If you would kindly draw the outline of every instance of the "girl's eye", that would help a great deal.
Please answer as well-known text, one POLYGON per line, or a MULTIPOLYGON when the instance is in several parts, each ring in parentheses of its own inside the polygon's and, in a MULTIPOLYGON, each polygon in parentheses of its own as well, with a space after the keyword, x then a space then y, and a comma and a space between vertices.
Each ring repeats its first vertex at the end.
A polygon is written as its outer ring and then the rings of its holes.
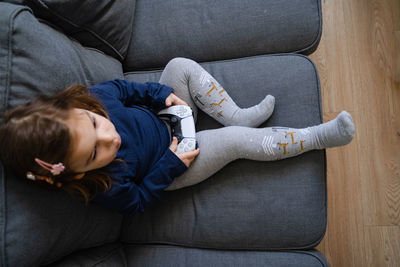
POLYGON ((92 116, 92 120, 94 128, 96 128, 97 125, 96 118, 92 116))
POLYGON ((93 162, 96 158, 97 150, 97 146, 95 146, 93 153, 92 161, 93 159, 93 162))
MULTIPOLYGON (((97 145, 94 147, 92 159, 94 161, 96 159, 97 149, 97 145)), ((96 130, 97 124, 96 119, 93 115, 92 118, 93 126, 96 130)))

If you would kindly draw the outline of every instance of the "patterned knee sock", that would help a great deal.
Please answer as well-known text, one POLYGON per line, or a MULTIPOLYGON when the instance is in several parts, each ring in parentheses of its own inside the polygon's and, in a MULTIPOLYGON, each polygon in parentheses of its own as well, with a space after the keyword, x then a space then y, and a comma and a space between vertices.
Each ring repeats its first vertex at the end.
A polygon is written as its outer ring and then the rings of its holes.
POLYGON ((343 111, 334 119, 326 123, 311 127, 300 129, 281 127, 275 127, 260 129, 256 129, 265 131, 258 131, 258 135, 252 134, 250 138, 251 149, 252 153, 247 152, 246 158, 257 160, 277 160, 295 156, 313 149, 322 149, 339 146, 342 146, 350 143, 354 136, 354 126, 351 115, 345 111, 343 111), (260 153, 254 153, 255 150, 260 153))
POLYGON ((201 152, 187 171, 182 176, 175 178, 174 183, 166 190, 173 190, 196 184, 210 177, 231 161, 241 158, 260 161, 271 161, 283 159, 296 156, 313 149, 322 149, 330 147, 346 145, 353 139, 354 133, 354 126, 350 114, 343 112, 332 121, 308 128, 299 129, 283 127, 257 128, 253 128, 237 126, 226 127, 198 132, 197 137, 201 152))
POLYGON ((175 58, 168 63, 163 73, 161 81, 169 81, 169 84, 174 85, 174 89, 178 95, 186 96, 186 90, 188 90, 190 95, 197 107, 222 124, 228 127, 232 125, 254 127, 258 126, 269 118, 273 112, 275 101, 274 97, 269 95, 259 104, 249 108, 239 108, 220 84, 206 71, 196 62, 192 60, 184 58, 175 58), (175 80, 181 81, 177 87, 175 82, 171 82, 175 80))
POLYGON ((249 108, 239 108, 236 104, 224 89, 210 74, 203 70, 201 73, 199 80, 199 86, 191 87, 191 94, 197 106, 222 124, 226 126, 234 125, 239 126, 256 127, 268 119, 271 115, 274 109, 275 99, 272 95, 268 95, 258 104, 249 108))

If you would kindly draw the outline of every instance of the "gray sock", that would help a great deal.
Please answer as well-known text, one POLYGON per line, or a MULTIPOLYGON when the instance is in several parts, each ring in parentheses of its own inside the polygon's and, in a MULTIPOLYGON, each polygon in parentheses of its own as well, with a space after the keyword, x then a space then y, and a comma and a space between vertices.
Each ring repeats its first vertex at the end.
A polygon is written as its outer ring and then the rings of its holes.
MULTIPOLYGON (((196 71, 200 73, 199 83, 196 83, 196 86, 191 86, 190 91, 192 98, 198 107, 222 124, 226 126, 230 126, 234 125, 238 126, 257 127, 271 116, 274 108, 275 100, 274 96, 268 95, 258 104, 249 108, 239 108, 219 83, 207 72, 199 66, 196 71)), ((194 81, 191 85, 195 84, 194 81)))
POLYGON ((342 146, 350 143, 354 136, 354 126, 351 115, 347 111, 342 111, 336 118, 328 122, 315 126, 301 129, 297 129, 284 127, 274 127, 261 129, 255 134, 256 132, 250 135, 248 131, 242 136, 243 140, 249 139, 250 143, 247 149, 243 147, 239 150, 247 154, 240 156, 243 158, 264 161, 278 160, 295 156, 314 149, 323 149, 333 147, 342 146))
POLYGON ((189 168, 182 176, 175 178, 174 183, 166 190, 173 190, 192 185, 200 182, 211 176, 223 167, 230 162, 241 158, 260 161, 274 161, 296 156, 311 150, 346 145, 352 141, 354 134, 354 126, 350 114, 344 111, 337 116, 334 120, 316 126, 300 129, 281 127, 259 128, 253 128, 237 126, 225 127, 217 129, 198 132, 196 136, 200 149, 200 153, 189 168))
POLYGON ((193 100, 196 106, 225 126, 236 125, 241 126, 254 127, 258 126, 269 118, 274 110, 275 98, 269 94, 259 104, 249 108, 239 108, 221 85, 206 71, 197 63, 192 60, 184 58, 175 58, 168 63, 159 82, 170 86, 174 85, 174 92, 180 97, 187 99, 188 91, 191 96, 190 103, 193 100), (178 85, 176 81, 181 81, 178 85))
POLYGON ((355 130, 352 118, 350 114, 346 111, 342 111, 336 118, 330 121, 317 126, 311 127, 309 129, 314 135, 312 147, 315 149, 321 149, 339 146, 345 145, 349 143, 353 139, 355 130))

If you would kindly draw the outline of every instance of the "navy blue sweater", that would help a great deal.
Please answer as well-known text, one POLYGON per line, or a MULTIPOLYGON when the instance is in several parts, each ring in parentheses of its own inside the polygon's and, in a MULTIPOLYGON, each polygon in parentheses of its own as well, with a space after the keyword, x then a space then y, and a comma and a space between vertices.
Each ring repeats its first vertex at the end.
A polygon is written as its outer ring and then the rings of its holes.
POLYGON ((168 130, 166 126, 150 109, 156 111, 166 107, 165 100, 171 92, 172 88, 156 83, 136 83, 117 79, 99 84, 90 88, 90 93, 101 101, 105 106, 108 114, 122 140, 120 149, 117 153, 117 158, 122 159, 126 164, 117 163, 113 162, 104 168, 112 177, 113 183, 110 191, 96 195, 93 201, 112 209, 116 210, 125 215, 132 215, 139 211, 143 212, 144 208, 155 200, 160 199, 163 192, 172 182, 174 178, 183 174, 187 169, 186 165, 169 149, 170 141, 168 130))

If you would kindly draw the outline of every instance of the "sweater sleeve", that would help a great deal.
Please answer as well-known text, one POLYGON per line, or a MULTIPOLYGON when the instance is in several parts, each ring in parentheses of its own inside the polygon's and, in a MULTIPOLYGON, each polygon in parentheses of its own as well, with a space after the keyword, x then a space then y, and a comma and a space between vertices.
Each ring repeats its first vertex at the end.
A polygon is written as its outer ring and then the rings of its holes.
POLYGON ((138 212, 143 212, 145 208, 149 206, 153 202, 160 199, 165 188, 166 188, 173 182, 173 178, 180 176, 187 170, 187 166, 169 149, 167 149, 164 155, 160 159, 142 180, 141 184, 137 185, 135 182, 119 183, 113 184, 109 192, 96 196, 95 201, 104 206, 115 210, 124 215, 132 215, 138 212))
POLYGON ((115 79, 113 80, 104 82, 96 85, 90 88, 90 91, 95 94, 106 95, 110 97, 114 97, 121 101, 125 106, 138 105, 144 105, 158 110, 166 107, 165 104, 165 100, 173 90, 172 88, 161 84, 160 83, 150 82, 143 83, 131 82, 119 79, 115 79))

